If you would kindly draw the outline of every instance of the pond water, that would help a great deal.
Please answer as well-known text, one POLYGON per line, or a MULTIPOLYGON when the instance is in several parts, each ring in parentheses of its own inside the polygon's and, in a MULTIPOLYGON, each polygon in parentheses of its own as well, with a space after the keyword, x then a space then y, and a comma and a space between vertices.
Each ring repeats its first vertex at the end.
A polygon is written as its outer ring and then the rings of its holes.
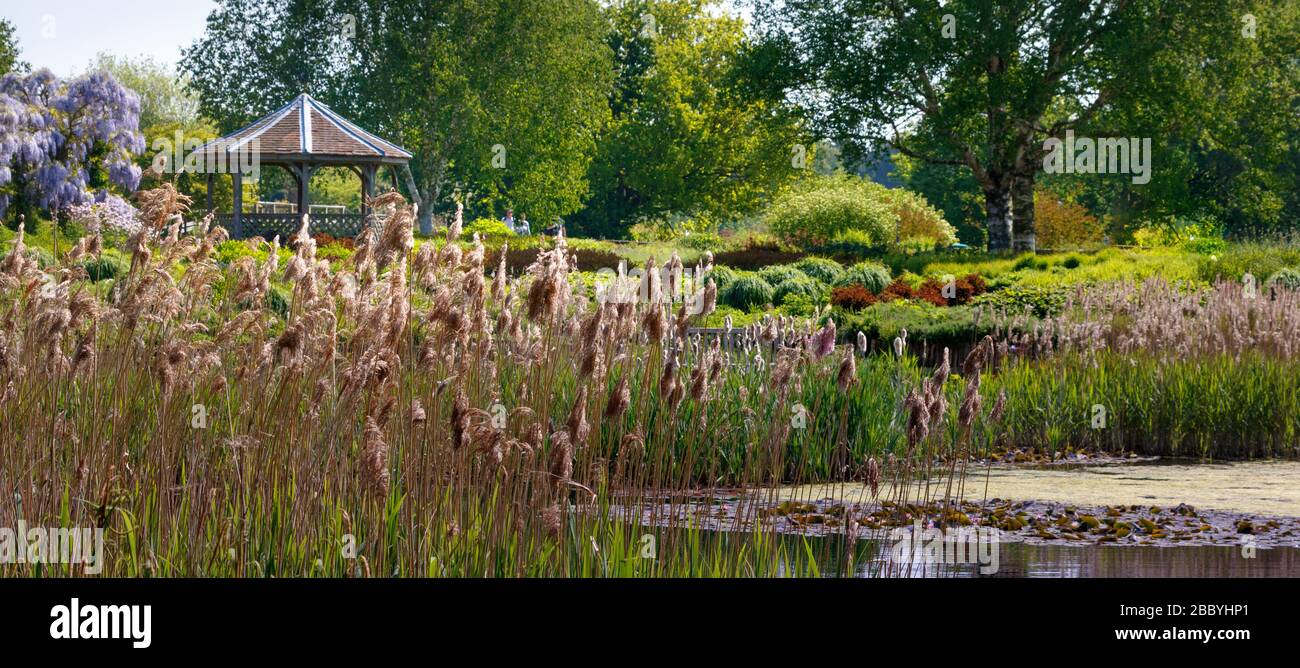
MULTIPOLYGON (((1272 461, 1217 463, 1193 463, 1160 460, 1133 464, 1123 463, 1094 466, 995 467, 987 469, 972 469, 968 475, 964 498, 973 500, 988 499, 1035 500, 1094 506, 1126 504, 1173 506, 1183 503, 1199 508, 1284 517, 1300 517, 1300 462, 1272 461)), ((806 485, 783 488, 780 492, 781 499, 813 499, 831 497, 849 502, 870 500, 862 484, 851 484, 806 485)), ((882 487, 881 498, 887 497, 888 490, 882 487)))
MULTIPOLYGON (((1274 461, 1211 463, 1177 461, 1074 466, 1000 467, 973 469, 967 476, 964 499, 978 502, 995 499, 1016 502, 1043 502, 1076 505, 1096 513, 1113 506, 1161 507, 1165 513, 1182 503, 1195 508, 1199 515, 1227 522, 1230 529, 1213 540, 1220 544, 1082 544, 1016 539, 998 542, 996 569, 982 568, 978 559, 959 560, 926 558, 918 553, 899 559, 896 540, 862 541, 854 567, 855 575, 882 574, 909 577, 1300 577, 1300 539, 1286 538, 1256 544, 1252 536, 1238 535, 1230 527, 1243 516, 1256 523, 1277 517, 1285 528, 1300 520, 1300 462, 1274 461)), ((870 503, 871 497, 861 484, 790 486, 762 493, 778 501, 815 502, 829 498, 843 504, 870 503)), ((845 554, 841 546, 815 551, 823 556, 822 572, 844 573, 836 555, 845 554)), ((843 537, 822 535, 812 539, 842 546, 843 537)), ((887 498, 891 490, 882 486, 879 498, 887 498)))
MULTIPOLYGON (((1167 547, 1096 545, 1049 545, 1005 542, 999 544, 996 569, 983 568, 978 561, 969 563, 915 562, 903 565, 891 564, 889 554, 890 546, 879 543, 865 546, 855 569, 854 576, 931 577, 1018 577, 1041 578, 1112 577, 1144 578, 1156 577, 1300 577, 1300 549, 1288 547, 1254 550, 1249 558, 1241 546, 1179 546, 1167 547)), ((818 564, 822 572, 827 574, 842 573, 842 566, 836 558, 827 556, 818 564)), ((824 555, 837 555, 838 549, 814 551, 824 555)))

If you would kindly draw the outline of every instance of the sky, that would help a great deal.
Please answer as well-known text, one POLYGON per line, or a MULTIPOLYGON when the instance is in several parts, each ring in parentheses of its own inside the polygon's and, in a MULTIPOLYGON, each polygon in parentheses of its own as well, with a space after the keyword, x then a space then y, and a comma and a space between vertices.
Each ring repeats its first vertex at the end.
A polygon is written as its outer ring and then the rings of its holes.
POLYGON ((34 68, 45 67, 63 78, 84 71, 99 52, 129 57, 147 55, 159 62, 173 66, 179 61, 181 50, 202 35, 207 15, 216 3, 211 0, 1 0, 0 16, 14 24, 22 59, 34 68))
MULTIPOLYGON (((22 60, 36 68, 47 67, 58 76, 65 77, 85 71, 97 54, 104 52, 132 58, 146 54, 158 62, 174 66, 179 61, 182 48, 190 46, 204 31, 206 17, 215 5, 215 0, 0 0, 0 15, 15 25, 22 60)), ((748 17, 746 5, 735 0, 723 0, 721 7, 748 17)))

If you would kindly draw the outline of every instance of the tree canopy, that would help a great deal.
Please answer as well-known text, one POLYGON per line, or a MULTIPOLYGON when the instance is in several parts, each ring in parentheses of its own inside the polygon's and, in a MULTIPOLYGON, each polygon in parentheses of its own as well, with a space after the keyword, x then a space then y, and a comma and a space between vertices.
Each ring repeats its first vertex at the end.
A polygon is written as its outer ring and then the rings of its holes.
POLYGON ((591 172, 592 196, 579 220, 583 231, 617 235, 629 222, 673 213, 717 219, 750 212, 796 174, 791 158, 792 148, 806 140, 794 111, 778 96, 767 98, 751 95, 744 82, 740 56, 748 43, 742 18, 713 12, 710 3, 694 0, 617 2, 606 9, 611 26, 608 40, 616 58, 617 79, 610 97, 612 121, 601 136, 591 172))
MULTIPOLYGON (((756 12, 764 36, 756 57, 769 65, 763 73, 764 81, 798 99, 816 119, 816 127, 843 142, 849 152, 861 155, 885 149, 928 163, 964 169, 973 176, 982 193, 990 248, 1034 248, 1032 192, 1050 142, 1075 134, 1093 137, 1153 137, 1201 122, 1211 113, 1232 118, 1249 103, 1243 93, 1261 86, 1243 66, 1261 60, 1249 54, 1283 47, 1250 38, 1241 31, 1245 14, 1278 19, 1257 29, 1295 33, 1294 17, 1268 8, 1273 3, 1238 0, 1187 3, 1168 0, 950 0, 942 4, 927 0, 760 0, 756 12)), ((1156 170, 1171 183, 1177 171, 1165 164, 1156 170)), ((1169 148, 1161 145, 1157 155, 1168 155, 1169 148)))
POLYGON ((0 18, 0 76, 16 70, 26 70, 27 64, 19 60, 20 50, 17 44, 14 25, 8 20, 0 18))

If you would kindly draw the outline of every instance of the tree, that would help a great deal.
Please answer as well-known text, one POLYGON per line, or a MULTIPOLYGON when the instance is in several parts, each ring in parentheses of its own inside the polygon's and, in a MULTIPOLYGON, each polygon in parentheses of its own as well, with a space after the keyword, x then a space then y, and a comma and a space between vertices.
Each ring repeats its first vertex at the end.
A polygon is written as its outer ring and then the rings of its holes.
POLYGON ((219 122, 223 130, 234 129, 279 106, 304 89, 361 124, 413 152, 407 190, 421 206, 421 229, 428 233, 433 207, 446 207, 454 196, 479 207, 509 202, 539 222, 577 210, 586 194, 586 173, 598 131, 609 114, 605 99, 612 74, 599 7, 593 0, 454 0, 433 4, 416 0, 341 0, 278 2, 270 0, 225 0, 210 14, 205 35, 184 53, 182 67, 200 93, 202 111, 219 122))
POLYGON ((1033 249, 1033 191, 1050 139, 1063 139, 1070 131, 1109 137, 1117 129, 1098 122, 1116 109, 1142 110, 1167 128, 1184 120, 1188 104, 1173 97, 1170 63, 1200 66, 1242 47, 1238 38, 1241 17, 1252 4, 1243 0, 1189 2, 1166 0, 951 0, 941 5, 931 0, 760 0, 757 12, 765 29, 764 45, 773 80, 813 110, 820 126, 843 140, 849 149, 860 152, 886 147, 927 163, 964 167, 975 177, 983 196, 990 249, 1033 249))
POLYGON ((20 52, 15 34, 15 29, 12 23, 6 19, 0 18, 0 76, 15 71, 23 71, 27 70, 27 64, 18 59, 20 52))
POLYGON ((0 136, 7 138, 0 145, 0 216, 4 215, 13 196, 27 206, 34 205, 56 214, 63 207, 80 204, 114 185, 127 192, 133 191, 140 179, 141 170, 133 161, 133 156, 144 150, 143 138, 138 130, 139 99, 107 73, 98 70, 64 82, 45 69, 25 76, 6 74, 0 81, 0 136))
POLYGON ((591 172, 592 196, 577 223, 586 233, 619 234, 631 221, 674 213, 712 218, 748 212, 796 174, 791 162, 792 149, 806 140, 793 110, 780 97, 764 99, 749 95, 737 66, 746 42, 743 19, 716 11, 712 3, 701 0, 640 0, 609 5, 606 10, 611 26, 608 41, 615 55, 617 77, 610 99, 612 121, 602 134, 591 172))

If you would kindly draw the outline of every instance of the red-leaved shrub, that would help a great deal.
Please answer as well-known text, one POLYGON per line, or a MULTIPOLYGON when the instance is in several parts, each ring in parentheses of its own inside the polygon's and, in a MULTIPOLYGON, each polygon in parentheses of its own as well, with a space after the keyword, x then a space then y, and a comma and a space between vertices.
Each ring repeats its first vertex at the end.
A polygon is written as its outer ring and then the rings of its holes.
POLYGON ((846 310, 855 311, 863 309, 879 301, 878 297, 861 285, 857 284, 852 284, 847 286, 839 287, 832 290, 830 301, 832 305, 846 310))

